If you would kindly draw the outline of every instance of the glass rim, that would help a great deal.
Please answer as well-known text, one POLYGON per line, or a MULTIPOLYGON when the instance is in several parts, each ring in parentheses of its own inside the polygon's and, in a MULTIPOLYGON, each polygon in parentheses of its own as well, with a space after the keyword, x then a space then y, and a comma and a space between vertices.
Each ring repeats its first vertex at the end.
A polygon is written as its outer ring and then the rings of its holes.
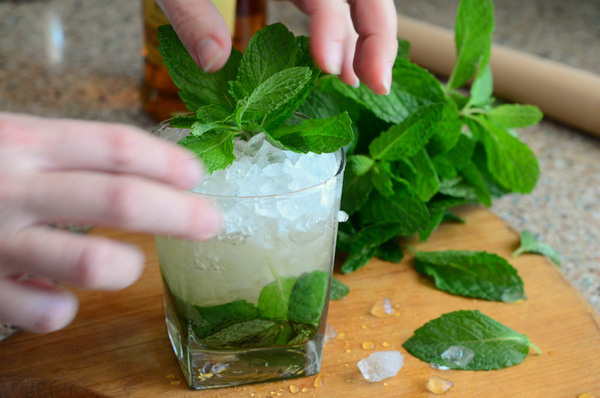
MULTIPOLYGON (((341 148, 336 151, 330 153, 335 155, 339 153, 339 167, 333 175, 322 181, 316 184, 296 190, 280 193, 261 195, 252 195, 240 196, 232 195, 214 194, 197 192, 190 189, 186 190, 191 194, 210 198, 233 199, 249 199, 285 197, 305 192, 305 191, 316 190, 319 188, 331 183, 342 176, 345 166, 346 157, 344 148, 341 148)), ((173 117, 161 122, 154 126, 151 133, 161 138, 159 132, 167 128, 186 130, 186 128, 170 127, 170 122, 175 118, 173 117)), ((195 157, 202 161, 197 156, 195 157)))

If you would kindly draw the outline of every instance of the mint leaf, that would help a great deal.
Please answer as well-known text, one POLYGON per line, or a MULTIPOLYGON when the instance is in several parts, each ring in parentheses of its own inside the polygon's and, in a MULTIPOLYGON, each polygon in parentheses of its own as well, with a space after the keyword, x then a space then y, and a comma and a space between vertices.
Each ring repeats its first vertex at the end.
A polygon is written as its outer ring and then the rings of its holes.
POLYGON ((232 110, 235 105, 235 100, 229 93, 229 81, 234 80, 241 60, 241 53, 234 48, 225 66, 218 72, 211 74, 205 72, 196 64, 183 45, 171 25, 165 25, 158 28, 159 49, 164 63, 175 85, 182 90, 179 94, 187 108, 193 111, 205 105, 218 104, 232 110))
POLYGON ((376 255, 379 251, 380 246, 401 234, 407 227, 403 224, 397 224, 389 222, 383 223, 363 227, 358 233, 345 235, 341 234, 338 238, 338 242, 340 246, 348 248, 349 253, 341 267, 341 271, 346 274, 354 271, 366 265, 370 259, 376 255))
POLYGON ((347 158, 342 189, 341 209, 350 215, 356 212, 368 199, 370 192, 374 189, 371 181, 370 172, 375 162, 369 157, 362 155, 354 155, 347 158))
POLYGON ((487 113, 488 118, 493 122, 503 127, 510 128, 515 128, 524 127, 536 124, 542 119, 543 115, 541 111, 536 106, 530 105, 509 104, 505 105, 501 105, 493 109, 487 113))
POLYGON ((349 293, 350 289, 347 285, 343 284, 342 282, 335 278, 331 278, 330 296, 330 300, 337 300, 341 299, 347 295, 349 293))
POLYGON ((277 72, 262 82, 252 92, 248 97, 241 101, 242 105, 237 113, 241 115, 248 113, 252 116, 251 118, 239 116, 238 124, 247 119, 259 120, 264 116, 280 107, 291 99, 303 89, 310 79, 311 73, 309 69, 305 67, 293 67, 277 72))
POLYGON ((398 179, 396 174, 392 168, 391 162, 381 161, 374 164, 371 175, 371 180, 374 188, 382 195, 386 197, 391 197, 394 193, 394 180, 398 179))
POLYGON ((561 261, 560 256, 552 247, 547 244, 540 242, 533 233, 525 229, 521 234, 520 238, 521 240, 519 248, 513 252, 512 257, 516 257, 517 256, 524 253, 533 253, 542 255, 547 257, 554 262, 557 266, 561 267, 561 261))
POLYGON ((404 343, 403 347, 410 353, 423 361, 453 369, 470 370, 493 370, 500 369, 521 363, 528 356, 530 346, 539 351, 529 340, 527 336, 518 333, 478 311, 456 311, 442 316, 427 323, 415 331, 413 336, 404 343), (471 351, 474 355, 467 364, 451 360, 447 355, 443 355, 450 347, 462 347, 471 351))
POLYGON ((489 53, 492 42, 492 35, 494 28, 494 12, 492 0, 460 0, 455 26, 455 40, 457 59, 447 85, 450 89, 462 86, 475 72, 478 63, 485 54, 489 53))
POLYGON ((467 107, 474 106, 483 106, 488 104, 492 98, 493 90, 493 74, 490 65, 486 61, 486 65, 481 65, 478 74, 471 87, 470 92, 471 96, 467 105, 467 107))
POLYGON ((401 247, 397 238, 392 238, 378 247, 374 255, 384 261, 395 263, 400 263, 404 257, 404 253, 401 247))
POLYGON ((483 118, 478 118, 479 122, 484 127, 482 137, 487 157, 487 167, 492 176, 503 186, 511 191, 521 193, 530 193, 537 183, 539 177, 540 171, 537 159, 529 147, 503 129, 483 118))
POLYGON ((258 319, 254 319, 248 321, 240 322, 225 328, 203 339, 201 344, 211 348, 240 347, 256 347, 272 345, 279 335, 279 327, 273 328, 276 324, 272 320, 258 319))
POLYGON ((434 165, 425 150, 422 150, 409 159, 404 159, 399 165, 398 170, 400 173, 401 177, 408 181, 413 189, 417 192, 421 199, 425 202, 429 201, 438 191, 440 186, 440 182, 434 165))
POLYGON ((348 86, 335 77, 331 83, 334 89, 344 96, 353 100, 370 110, 380 119, 393 124, 400 123, 409 117, 416 111, 424 106, 445 101, 440 82, 428 72, 404 59, 398 59, 394 65, 392 84, 390 94, 385 96, 378 96, 363 85, 358 88, 353 88, 348 86))
POLYGON ((433 104, 424 106, 412 114, 401 123, 393 126, 373 140, 369 146, 370 155, 375 159, 387 160, 391 161, 403 159, 414 155, 424 147, 435 132, 436 123, 440 120, 443 109, 443 104, 433 104))
POLYGON ((281 278, 265 286, 260 293, 257 306, 261 317, 273 320, 283 320, 287 319, 288 313, 288 306, 291 293, 297 278, 293 277, 281 278))
POLYGON ((461 175, 464 179, 473 189, 478 201, 484 205, 490 207, 492 203, 492 198, 484 178, 481 173, 477 167, 472 161, 466 164, 461 166, 459 170, 461 175))
POLYGON ((504 259, 497 255, 480 251, 450 251, 428 252, 415 251, 415 268, 419 273, 432 277, 439 289, 453 294, 489 300, 512 302, 525 298, 522 279, 518 275, 516 270, 504 259))
POLYGON ((294 65, 296 58, 297 49, 296 40, 293 34, 281 23, 278 23, 266 26, 254 34, 248 44, 239 66, 238 76, 236 80, 245 91, 246 95, 250 95, 256 89, 267 80, 277 73, 294 65))
POLYGON ((346 113, 341 113, 337 115, 326 119, 306 119, 299 125, 283 125, 274 131, 268 134, 271 138, 287 149, 299 152, 328 153, 346 145, 352 141, 353 136, 350 119, 346 113))
POLYGON ((462 124, 459 118, 458 108, 453 101, 447 101, 442 113, 441 118, 437 124, 435 133, 427 144, 426 150, 430 157, 434 157, 447 152, 456 146, 457 143, 461 137, 461 130, 462 124))
POLYGON ((233 151, 233 133, 226 131, 211 131, 198 136, 188 136, 177 143, 196 153, 202 160, 206 168, 207 172, 211 173, 215 170, 224 168, 233 162, 235 158, 233 151))
POLYGON ((226 304, 206 307, 194 306, 196 314, 191 317, 194 318, 194 329, 198 337, 204 338, 234 324, 257 318, 258 312, 257 308, 252 304, 240 299, 226 304))
MULTIPOLYGON (((308 38, 304 36, 300 36, 296 38, 297 54, 294 66, 299 67, 307 67, 311 72, 311 78, 300 91, 283 106, 272 112, 264 118, 263 124, 265 131, 272 131, 288 120, 293 117, 297 109, 304 104, 307 99, 314 89, 317 81, 321 75, 321 71, 315 64, 309 51, 308 38)), ((322 119, 333 116, 341 112, 341 108, 338 112, 322 116, 317 116, 307 115, 317 119, 322 119)))
MULTIPOLYGON (((396 224, 394 230, 404 236, 408 236, 426 226, 429 215, 427 208, 422 200, 416 192, 404 181, 396 181, 394 185, 394 194, 388 197, 383 196, 375 191, 370 197, 369 201, 363 206, 361 214, 365 223, 377 224, 392 223, 396 224)), ((391 238, 387 238, 382 243, 391 238)))
POLYGON ((290 297, 288 312, 290 321, 309 325, 318 326, 325 306, 329 284, 330 274, 322 271, 314 271, 302 274, 297 280, 290 297))

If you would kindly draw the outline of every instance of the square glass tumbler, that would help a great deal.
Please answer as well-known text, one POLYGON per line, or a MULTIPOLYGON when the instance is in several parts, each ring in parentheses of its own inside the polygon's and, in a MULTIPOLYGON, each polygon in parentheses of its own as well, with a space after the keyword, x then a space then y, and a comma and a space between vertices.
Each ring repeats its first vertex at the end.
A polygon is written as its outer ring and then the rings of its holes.
MULTIPOLYGON (((223 228, 217 236, 208 241, 194 242, 163 236, 156 236, 156 244, 165 290, 165 310, 168 335, 183 372, 190 386, 195 389, 205 389, 313 375, 320 370, 335 248, 343 173, 345 162, 343 150, 334 153, 336 170, 322 182, 293 192, 260 196, 225 196, 189 191, 194 195, 204 195, 217 204, 223 212, 223 228)), ((188 130, 172 128, 165 122, 156 127, 152 133, 175 143, 189 134, 188 130)))

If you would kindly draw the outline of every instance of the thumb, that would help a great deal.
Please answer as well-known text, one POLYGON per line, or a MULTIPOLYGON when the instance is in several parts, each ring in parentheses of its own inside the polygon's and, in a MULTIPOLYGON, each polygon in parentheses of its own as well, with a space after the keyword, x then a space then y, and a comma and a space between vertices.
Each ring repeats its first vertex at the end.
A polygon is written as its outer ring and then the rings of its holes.
POLYGON ((168 18, 187 50, 198 65, 206 72, 213 72, 223 68, 230 54, 231 48, 231 37, 229 29, 223 18, 210 0, 155 0, 168 18))

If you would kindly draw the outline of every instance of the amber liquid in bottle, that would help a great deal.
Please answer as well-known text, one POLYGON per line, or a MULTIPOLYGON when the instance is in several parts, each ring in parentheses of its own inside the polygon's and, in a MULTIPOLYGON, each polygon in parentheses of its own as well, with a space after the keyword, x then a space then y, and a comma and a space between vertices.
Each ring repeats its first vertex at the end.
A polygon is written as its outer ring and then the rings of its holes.
MULTIPOLYGON (((185 107, 177 93, 179 89, 173 83, 166 68, 162 62, 158 48, 157 28, 161 25, 170 23, 153 0, 143 0, 144 22, 144 78, 140 90, 141 99, 144 110, 148 113, 157 121, 161 121, 178 114, 189 112, 185 107)), ((264 26, 266 21, 266 0, 237 0, 235 26, 233 38, 233 46, 241 52, 245 49, 251 36, 258 30, 264 26)))

